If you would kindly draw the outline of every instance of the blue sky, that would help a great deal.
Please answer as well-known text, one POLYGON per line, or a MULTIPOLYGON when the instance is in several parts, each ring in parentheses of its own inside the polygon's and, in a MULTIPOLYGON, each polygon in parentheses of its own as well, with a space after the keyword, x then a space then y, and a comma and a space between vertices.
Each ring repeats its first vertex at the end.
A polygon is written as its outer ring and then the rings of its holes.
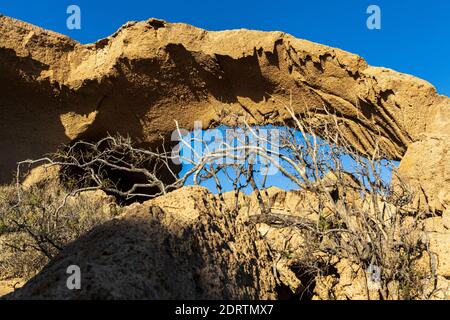
MULTIPOLYGON (((248 132, 224 126, 215 129, 194 131, 183 137, 185 144, 180 143, 179 155, 182 163, 182 169, 179 176, 183 177, 194 168, 191 161, 200 162, 196 154, 203 156, 211 152, 217 152, 225 147, 224 142, 235 146, 243 147, 244 137, 249 137, 250 141, 246 146, 261 146, 285 156, 292 154, 292 150, 288 148, 276 148, 283 143, 278 139, 282 136, 286 137, 287 132, 282 128, 269 125, 262 127, 257 127, 253 129, 262 129, 264 133, 261 137, 268 139, 269 143, 264 142, 268 140, 258 140, 248 132), (194 141, 195 137, 203 142, 194 141), (228 129, 232 132, 227 133, 228 129)), ((339 159, 344 171, 351 173, 358 179, 365 179, 369 178, 374 181, 374 174, 378 175, 386 185, 391 182, 393 168, 399 165, 398 161, 383 160, 375 163, 379 166, 368 175, 361 174, 363 167, 341 148, 339 159)), ((254 162, 254 168, 258 173, 253 175, 258 186, 263 187, 262 181, 266 180, 265 187, 275 186, 287 190, 298 189, 299 187, 294 181, 285 176, 270 162, 258 156, 254 162), (269 164, 270 172, 266 171, 269 164)), ((231 179, 236 179, 232 166, 227 166, 217 174, 219 180, 224 191, 234 190, 231 179), (228 177, 224 172, 228 172, 228 177)), ((316 156, 324 162, 331 149, 327 142, 319 138, 317 142, 319 147, 316 156)), ((200 181, 200 185, 207 187, 214 192, 219 191, 213 178, 200 181)), ((307 149, 306 141, 299 131, 295 131, 297 149, 301 146, 307 149)), ((290 165, 284 160, 278 158, 277 162, 289 172, 301 180, 290 165)), ((223 157, 224 162, 217 161, 209 162, 208 169, 211 164, 216 168, 219 163, 235 163, 230 157, 228 162, 223 157)), ((185 185, 194 185, 193 175, 188 175, 185 185)), ((323 169, 329 170, 329 166, 334 167, 332 161, 327 160, 327 165, 319 165, 323 169)), ((254 190, 248 185, 242 189, 245 193, 250 193, 254 190)), ((312 179, 318 178, 310 170, 307 176, 312 179)), ((240 183, 245 184, 246 179, 241 175, 240 183)), ((308 135, 309 142, 313 145, 313 137, 308 135)), ((248 163, 236 162, 246 168, 248 163)), ((290 157, 298 166, 299 162, 290 157)), ((235 151, 235 155, 242 154, 235 151)), ((202 174, 207 173, 202 170, 202 174)), ((359 160, 366 161, 364 158, 359 160)))
POLYGON ((432 83, 441 94, 450 95, 450 1, 446 0, 377 0, 313 1, 309 0, 279 1, 260 0, 256 1, 231 0, 223 1, 211 0, 169 1, 132 0, 123 1, 89 0, 0 0, 0 13, 20 19, 70 36, 83 43, 93 42, 111 34, 123 24, 131 20, 144 20, 150 17, 160 18, 173 22, 185 22, 210 30, 241 28, 284 31, 298 37, 340 48, 361 55, 372 65, 383 66, 418 76, 432 83), (82 29, 70 31, 66 26, 66 8, 73 3, 81 7, 82 14, 82 29), (370 30, 366 28, 366 9, 371 4, 379 5, 381 9, 382 26, 381 30, 370 30))

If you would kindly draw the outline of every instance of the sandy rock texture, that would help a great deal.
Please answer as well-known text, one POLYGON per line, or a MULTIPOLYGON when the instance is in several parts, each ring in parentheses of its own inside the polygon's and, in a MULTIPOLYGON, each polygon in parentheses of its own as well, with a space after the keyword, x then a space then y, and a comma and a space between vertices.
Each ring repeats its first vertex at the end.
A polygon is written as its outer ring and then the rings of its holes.
POLYGON ((12 292, 20 287, 24 284, 24 281, 22 279, 18 278, 19 279, 1 280, 0 281, 0 297, 8 294, 12 292))
MULTIPOLYGON (((346 259, 341 259, 336 256, 330 261, 333 267, 328 270, 323 270, 323 275, 314 278, 313 292, 304 291, 310 280, 304 273, 296 271, 296 258, 309 253, 306 249, 308 243, 301 231, 295 227, 279 228, 262 223, 257 225, 258 230, 271 249, 275 267, 277 271, 277 278, 278 284, 290 290, 289 294, 298 298, 321 300, 367 300, 369 294, 370 300, 380 300, 381 296, 376 283, 368 282, 372 285, 367 288, 366 279, 368 275, 361 267, 346 259)), ((441 216, 436 216, 425 219, 419 224, 418 229, 424 230, 435 262, 436 279, 424 283, 424 291, 431 292, 429 299, 450 299, 450 210, 446 210, 441 216)), ((314 212, 319 204, 316 194, 298 190, 286 191, 272 187, 262 194, 265 203, 270 204, 271 212, 289 215, 293 217, 305 218, 311 221, 317 221, 318 217, 314 212)), ((243 214, 258 214, 258 202, 255 193, 247 196, 243 196, 240 204, 243 214)), ((424 253, 423 258, 417 268, 418 272, 429 270, 428 255, 424 253)), ((395 283, 389 283, 389 299, 399 299, 396 292, 395 283)), ((226 193, 224 199, 229 200, 233 198, 233 193, 226 193)))
POLYGON ((410 185, 415 186, 416 194, 415 201, 417 206, 430 211, 441 213, 446 210, 450 210, 450 106, 444 104, 435 108, 424 132, 408 147, 407 151, 400 164, 399 172, 407 181, 410 185))
POLYGON ((178 120, 183 128, 192 129, 195 120, 201 120, 204 128, 233 122, 232 114, 239 113, 254 124, 278 123, 289 117, 284 108, 291 94, 297 111, 325 106, 334 111, 347 122, 346 133, 356 147, 363 151, 371 151, 378 131, 382 137, 382 147, 391 158, 401 159, 409 145, 425 132, 432 118, 441 117, 440 129, 448 132, 449 98, 437 94, 434 87, 426 81, 388 69, 369 66, 361 57, 341 50, 299 39, 285 33, 242 30, 210 32, 189 25, 152 19, 141 22, 130 22, 109 37, 92 44, 83 45, 67 37, 3 16, 0 20, 0 117, 2 124, 0 131, 0 152, 4 158, 0 165, 1 182, 9 182, 17 161, 54 151, 57 146, 81 138, 98 138, 107 132, 127 134, 144 143, 154 144, 163 136, 169 137, 175 128, 174 120, 178 120))
POLYGON ((5 298, 14 299, 271 299, 276 297, 275 288, 275 281, 272 275, 272 265, 267 246, 262 240, 254 227, 247 226, 242 218, 234 216, 218 207, 218 203, 206 189, 198 187, 186 187, 167 195, 144 203, 131 205, 122 216, 95 228, 90 232, 69 245, 40 273, 23 287, 5 298), (81 269, 81 290, 69 291, 66 285, 67 277, 66 270, 71 265, 78 265, 81 269))

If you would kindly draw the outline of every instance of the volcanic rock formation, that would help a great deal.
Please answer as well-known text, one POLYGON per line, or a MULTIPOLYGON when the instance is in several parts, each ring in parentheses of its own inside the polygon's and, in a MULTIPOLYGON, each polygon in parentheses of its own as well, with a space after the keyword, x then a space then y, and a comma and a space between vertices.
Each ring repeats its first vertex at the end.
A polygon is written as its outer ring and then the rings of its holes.
POLYGON ((45 153, 54 151, 57 146, 80 138, 89 139, 116 132, 129 135, 140 141, 151 144, 160 140, 162 136, 169 137, 175 128, 174 119, 184 128, 191 129, 197 119, 202 121, 204 127, 232 123, 229 111, 242 114, 253 124, 279 123, 289 117, 284 108, 292 94, 295 109, 299 111, 327 105, 348 123, 346 135, 362 151, 371 151, 379 131, 382 136, 382 147, 391 158, 401 159, 409 145, 427 130, 428 125, 437 114, 441 114, 441 130, 449 133, 448 119, 450 99, 437 94, 433 86, 423 80, 384 68, 371 67, 359 56, 337 49, 294 38, 286 33, 243 30, 211 32, 180 23, 175 24, 155 19, 128 23, 111 36, 92 44, 83 45, 67 37, 3 16, 0 20, 0 117, 2 124, 0 131, 0 177, 2 182, 9 182, 17 161, 39 157, 45 153))
MULTIPOLYGON (((301 112, 326 106, 347 124, 345 133, 354 147, 364 153, 373 150, 377 136, 381 134, 381 147, 390 159, 401 160, 400 174, 419 189, 418 206, 440 214, 431 221, 440 220, 431 237, 433 248, 442 253, 438 266, 438 275, 447 282, 449 271, 448 255, 450 198, 449 151, 449 131, 450 99, 436 93, 435 88, 426 81, 385 68, 371 67, 359 56, 340 50, 298 39, 285 33, 242 30, 211 32, 180 23, 175 24, 155 19, 128 23, 111 36, 92 44, 83 45, 70 38, 0 15, 0 183, 10 182, 17 162, 29 158, 38 158, 64 144, 81 139, 99 139, 108 133, 128 135, 143 144, 153 145, 170 138, 177 120, 182 128, 192 129, 195 121, 201 121, 204 128, 234 123, 234 114, 240 114, 254 125, 279 124, 290 118, 284 107, 292 98, 294 110, 301 112)), ((275 285, 271 279, 272 266, 266 248, 253 228, 218 208, 213 197, 204 190, 194 188, 187 191, 181 190, 142 204, 131 205, 123 216, 96 228, 70 245, 37 276, 10 297, 72 298, 275 298, 275 285), (65 268, 68 263, 80 264, 86 280, 96 284, 77 292, 65 290, 65 268), (165 276, 168 266, 174 278, 165 276)), ((328 115, 317 112, 318 120, 328 115)))

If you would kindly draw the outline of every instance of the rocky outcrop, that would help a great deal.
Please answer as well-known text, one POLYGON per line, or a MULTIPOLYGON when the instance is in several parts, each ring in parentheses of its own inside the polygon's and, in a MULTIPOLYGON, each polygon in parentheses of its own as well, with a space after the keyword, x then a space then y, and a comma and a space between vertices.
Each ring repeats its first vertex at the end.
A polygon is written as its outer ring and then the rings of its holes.
POLYGON ((98 227, 66 247, 46 268, 23 287, 6 297, 12 299, 190 299, 271 299, 276 297, 271 261, 266 244, 261 240, 255 228, 246 225, 244 217, 236 216, 219 207, 219 204, 209 192, 200 187, 186 187, 167 195, 144 203, 131 205, 122 216, 98 227), (66 285, 67 277, 66 270, 71 265, 78 265, 81 270, 81 290, 69 290, 66 285))
MULTIPOLYGON (((246 223, 260 211, 256 194, 246 196, 241 194, 239 213, 231 214, 225 206, 233 207, 234 193, 224 193, 224 203, 201 187, 185 187, 176 191, 141 204, 128 206, 120 217, 96 228, 70 245, 40 273, 23 287, 5 298, 12 299, 94 299, 144 299, 257 298, 365 299, 381 299, 377 286, 367 289, 367 275, 361 267, 345 259, 331 258, 329 269, 325 269, 315 278, 309 279, 297 266, 298 260, 307 254, 305 234, 295 227, 276 227, 261 223, 255 225, 246 223), (80 265, 82 274, 82 290, 68 291, 66 268, 71 265, 80 265)), ((424 219, 423 224, 430 250, 433 255, 436 277, 425 290, 429 290, 431 299, 448 299, 450 295, 450 269, 449 254, 450 232, 450 211, 445 211, 443 215, 424 219)), ((269 188, 263 194, 264 202, 270 204, 272 212, 317 221, 318 217, 314 212, 319 203, 314 194, 299 190, 287 192, 276 188, 269 188)), ((428 255, 424 254, 420 268, 429 268, 428 255)), ((390 289, 389 299, 398 299, 396 287, 390 289)), ((85 194, 95 199, 95 194, 85 194)))
POLYGON ((442 212, 446 210, 450 210, 450 125, 449 121, 450 106, 442 104, 434 109, 424 132, 409 146, 405 155, 402 160, 399 168, 399 172, 404 179, 415 189, 415 206, 434 212, 442 212))
POLYGON ((340 50, 298 39, 281 32, 264 32, 245 30, 210 32, 184 24, 175 24, 155 19, 128 23, 114 34, 93 44, 83 45, 64 36, 6 17, 0 17, 0 117, 2 124, 0 131, 0 152, 3 158, 0 164, 0 175, 2 182, 9 182, 17 161, 27 158, 35 158, 52 151, 59 145, 81 138, 98 138, 107 132, 127 134, 144 143, 155 143, 163 136, 169 137, 175 127, 175 118, 185 129, 192 129, 195 120, 201 120, 204 127, 233 123, 232 113, 239 113, 254 124, 279 123, 289 117, 284 108, 292 94, 295 110, 300 111, 326 105, 347 123, 346 134, 355 146, 362 151, 370 151, 374 144, 374 137, 380 133, 382 137, 381 145, 391 158, 401 159, 408 146, 427 130, 427 125, 439 109, 442 115, 442 128, 448 132, 449 99, 437 94, 433 86, 422 80, 384 68, 371 67, 359 56, 340 50))
MULTIPOLYGON (((370 281, 369 273, 358 265, 345 258, 334 256, 329 260, 330 265, 313 278, 308 278, 308 272, 299 268, 297 264, 299 260, 307 260, 306 256, 313 253, 306 248, 314 246, 311 241, 305 238, 305 233, 295 226, 280 227, 275 224, 271 226, 261 223, 256 226, 271 250, 278 282, 283 288, 288 288, 290 297, 303 298, 308 298, 316 300, 363 300, 367 299, 374 300, 382 299, 377 283, 370 281)), ((450 299, 450 210, 446 210, 441 216, 430 217, 420 221, 415 228, 416 231, 423 230, 421 234, 429 245, 429 252, 432 256, 432 263, 434 270, 430 270, 430 256, 426 251, 422 252, 422 258, 415 262, 414 272, 424 275, 434 273, 434 277, 430 279, 421 279, 421 284, 429 299, 450 299)), ((302 190, 286 191, 272 187, 261 194, 265 203, 270 204, 271 212, 302 218, 317 222, 319 218, 317 214, 320 204, 316 194, 302 190)), ((256 214, 260 211, 256 194, 248 196, 243 196, 240 203, 241 211, 251 215, 256 214)), ((388 284, 388 298, 398 300, 398 283, 392 282, 388 284)), ((232 193, 228 193, 224 195, 227 201, 234 197, 232 193)), ((326 240, 321 244, 326 248, 326 240)), ((324 250, 322 254, 328 251, 324 250)))
MULTIPOLYGON (((449 242, 450 182, 448 166, 450 98, 438 95, 433 86, 423 80, 388 69, 368 66, 361 57, 341 50, 297 39, 285 33, 244 30, 210 32, 184 24, 175 24, 155 19, 128 23, 111 36, 92 44, 83 45, 64 36, 6 17, 0 17, 0 141, 0 183, 10 181, 18 160, 39 157, 77 139, 96 139, 115 132, 131 136, 142 144, 153 145, 171 136, 177 119, 181 127, 192 129, 195 121, 201 121, 204 128, 234 123, 236 114, 247 119, 250 124, 278 124, 290 119, 284 107, 292 99, 296 111, 301 112, 326 106, 347 124, 343 129, 354 147, 363 152, 371 152, 377 136, 381 135, 381 147, 390 159, 402 159, 399 172, 416 190, 416 205, 435 215, 426 222, 431 251, 436 254, 437 282, 442 294, 448 295, 450 284, 449 242)), ((258 231, 266 237, 263 243, 254 227, 245 224, 245 215, 236 216, 223 209, 212 195, 200 188, 185 188, 154 200, 130 206, 122 216, 98 227, 71 244, 39 274, 8 298, 117 299, 189 299, 212 298, 255 299, 276 297, 272 267, 278 271, 278 280, 293 292, 305 285, 290 268, 288 258, 271 261, 265 242, 276 252, 285 250, 286 238, 294 248, 304 240, 293 230, 275 230, 259 224, 258 231), (82 274, 82 290, 71 291, 66 288, 67 266, 80 265, 82 274)), ((315 299, 366 297, 362 274, 351 272, 351 262, 337 261, 335 273, 316 280, 315 299)), ((318 200, 308 195, 271 189, 273 209, 292 214, 304 211, 305 196, 316 206, 318 200)), ((45 182, 50 173, 41 166, 23 184, 45 182)), ((320 120, 328 115, 318 112, 314 115, 320 120)), ((306 217, 314 221, 319 218, 312 213, 306 217)))

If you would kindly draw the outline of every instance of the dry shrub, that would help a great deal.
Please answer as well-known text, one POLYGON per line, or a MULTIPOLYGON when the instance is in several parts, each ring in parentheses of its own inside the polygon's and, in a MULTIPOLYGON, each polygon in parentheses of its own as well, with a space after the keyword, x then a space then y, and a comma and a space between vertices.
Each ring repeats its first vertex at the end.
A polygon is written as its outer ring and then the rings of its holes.
MULTIPOLYGON (((289 254, 292 268, 303 283, 303 296, 311 297, 318 278, 332 276, 338 283, 342 275, 337 269, 337 265, 345 263, 352 271, 350 276, 360 280, 358 297, 369 299, 422 299, 430 297, 435 287, 436 272, 435 257, 430 251, 426 234, 422 229, 422 221, 430 214, 412 206, 413 191, 400 177, 393 162, 387 160, 383 150, 389 150, 389 141, 379 132, 372 132, 373 145, 364 150, 356 150, 349 139, 347 121, 325 105, 305 113, 295 113, 292 105, 285 108, 291 119, 279 131, 280 141, 268 141, 266 135, 260 135, 257 129, 251 128, 243 116, 238 123, 241 133, 238 146, 224 143, 221 147, 204 154, 193 164, 194 180, 198 184, 213 178, 216 183, 220 199, 223 182, 218 177, 227 177, 235 192, 235 210, 241 210, 241 191, 250 189, 257 199, 258 206, 250 216, 250 221, 256 224, 279 228, 297 229, 304 239, 303 244, 289 254), (264 163, 251 163, 257 157, 276 167, 283 176, 301 192, 308 194, 296 212, 274 212, 268 199, 264 163), (216 160, 227 158, 238 160, 232 164, 218 164, 216 160), (384 170, 391 171, 393 178, 385 177, 384 170), (425 263, 426 268, 417 268, 421 263, 425 263)), ((357 281, 349 281, 349 286, 358 286, 357 281)), ((184 143, 188 149, 194 141, 184 143)))
POLYGON ((99 191, 82 192, 72 197, 67 197, 67 192, 57 183, 46 183, 45 185, 39 184, 17 190, 17 186, 5 186, 0 188, 0 278, 10 278, 14 277, 29 278, 38 271, 67 244, 99 224, 111 219, 119 213, 121 209, 114 202, 111 198, 99 191))

